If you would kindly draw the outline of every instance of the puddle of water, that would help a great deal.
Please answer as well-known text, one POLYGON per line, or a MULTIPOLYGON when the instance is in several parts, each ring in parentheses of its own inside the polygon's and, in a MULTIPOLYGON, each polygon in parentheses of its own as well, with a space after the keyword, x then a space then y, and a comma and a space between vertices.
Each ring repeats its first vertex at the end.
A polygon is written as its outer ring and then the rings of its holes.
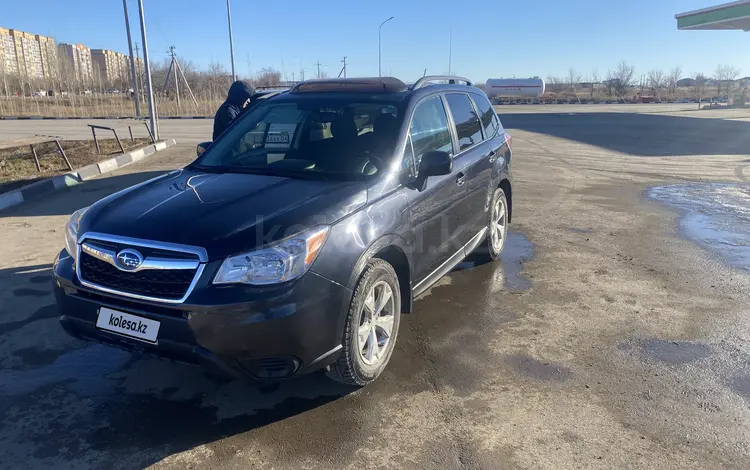
MULTIPOLYGON (((523 234, 515 232, 509 232, 505 247, 499 261, 500 267, 497 269, 496 278, 502 278, 503 290, 511 292, 527 292, 531 287, 531 281, 527 278, 521 275, 524 267, 524 263, 534 258, 534 244, 527 239, 523 234)), ((475 268, 490 263, 485 253, 475 252, 457 265, 452 272, 456 272, 475 268)))
POLYGON ((69 381, 68 389, 81 396, 91 396, 110 393, 115 385, 114 381, 107 379, 106 375, 116 371, 125 365, 131 358, 130 353, 114 348, 97 344, 93 344, 82 349, 72 351, 61 356, 49 365, 32 369, 18 370, 5 369, 0 371, 0 396, 14 396, 28 394, 45 386, 69 381))
POLYGON ((730 388, 737 393, 747 399, 750 399, 750 376, 739 376, 732 379, 730 383, 730 388))
POLYGON ((13 295, 17 297, 24 297, 28 296, 39 297, 47 296, 52 294, 52 290, 43 290, 27 288, 21 288, 13 290, 13 295))
POLYGON ((716 254, 730 266, 750 271, 750 184, 691 183, 687 184, 650 188, 649 197, 669 204, 682 210, 684 214, 680 222, 680 231, 686 236, 716 254))
POLYGON ((508 363, 521 374, 530 378, 542 381, 563 381, 569 378, 572 374, 570 370, 563 366, 539 360, 527 355, 521 354, 515 354, 507 358, 508 363))
POLYGON ((54 278, 50 275, 42 275, 38 276, 34 276, 30 278, 29 277, 29 282, 35 284, 41 284, 52 283, 53 279, 54 278))
POLYGON ((667 341, 655 339, 651 339, 643 342, 641 346, 648 356, 661 361, 673 364, 683 364, 695 361, 707 357, 711 351, 709 346, 701 343, 677 341, 667 341))
POLYGON ((39 320, 58 317, 59 313, 56 304, 50 304, 40 308, 26 320, 17 321, 2 323, 0 323, 0 335, 1 335, 22 327, 27 324, 39 320))
POLYGON ((531 287, 531 281, 527 278, 521 275, 525 262, 533 259, 534 253, 534 244, 529 241, 523 234, 519 233, 511 232, 508 237, 505 248, 501 257, 501 262, 503 267, 504 279, 504 290, 514 292, 523 292, 528 291, 531 287))

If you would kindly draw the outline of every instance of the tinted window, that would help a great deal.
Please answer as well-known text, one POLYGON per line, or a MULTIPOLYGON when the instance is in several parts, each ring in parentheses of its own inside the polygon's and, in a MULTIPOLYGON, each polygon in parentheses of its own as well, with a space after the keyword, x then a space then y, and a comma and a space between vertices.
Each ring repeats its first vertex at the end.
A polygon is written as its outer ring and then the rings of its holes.
POLYGON ((306 99, 302 97, 270 100, 258 105, 241 118, 195 162, 198 167, 223 172, 246 172, 306 178, 334 178, 349 179, 373 175, 382 169, 383 162, 393 155, 401 119, 397 104, 357 97, 338 99, 306 99))
MULTIPOLYGON (((435 96, 420 103, 415 110, 410 127, 410 135, 413 148, 413 155, 415 164, 414 169, 418 168, 423 155, 430 151, 445 151, 452 155, 452 139, 450 134, 446 112, 440 97, 435 96)), ((412 149, 407 148, 406 159, 411 154, 412 149)))
POLYGON ((446 95, 449 106, 456 125, 459 142, 459 149, 462 150, 482 141, 481 123, 467 94, 450 94, 446 95))
POLYGON ((496 116, 488 99, 484 96, 473 94, 472 97, 479 111, 482 125, 485 130, 485 136, 489 138, 493 137, 497 132, 499 125, 496 116))

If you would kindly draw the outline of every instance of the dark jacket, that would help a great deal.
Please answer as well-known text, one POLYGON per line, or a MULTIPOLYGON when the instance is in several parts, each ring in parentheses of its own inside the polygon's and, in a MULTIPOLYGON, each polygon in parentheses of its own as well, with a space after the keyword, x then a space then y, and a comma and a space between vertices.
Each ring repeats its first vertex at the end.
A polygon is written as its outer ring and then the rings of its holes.
POLYGON ((243 104, 250 98, 254 91, 252 87, 245 82, 237 80, 230 87, 226 101, 223 103, 215 114, 212 140, 216 140, 231 124, 243 111, 243 104))

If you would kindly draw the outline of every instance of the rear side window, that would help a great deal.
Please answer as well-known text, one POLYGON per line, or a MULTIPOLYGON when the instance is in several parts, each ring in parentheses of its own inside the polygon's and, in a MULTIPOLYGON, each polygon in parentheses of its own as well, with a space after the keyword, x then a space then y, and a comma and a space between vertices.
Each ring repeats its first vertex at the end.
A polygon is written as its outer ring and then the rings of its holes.
POLYGON ((468 95, 463 93, 451 93, 446 96, 456 127, 459 143, 459 150, 463 150, 481 142, 482 138, 481 124, 471 101, 468 95))
MULTIPOLYGON (((406 159, 413 153, 414 168, 413 173, 418 169, 423 155, 430 151, 444 151, 453 154, 452 139, 449 128, 446 112, 440 97, 436 96, 427 99, 416 106, 410 127, 410 137, 407 143, 406 159)), ((408 166, 406 161, 404 165, 408 166)))
POLYGON ((479 111, 482 125, 485 131, 486 138, 491 138, 495 136, 500 126, 497 118, 488 99, 482 95, 472 94, 472 97, 479 111))

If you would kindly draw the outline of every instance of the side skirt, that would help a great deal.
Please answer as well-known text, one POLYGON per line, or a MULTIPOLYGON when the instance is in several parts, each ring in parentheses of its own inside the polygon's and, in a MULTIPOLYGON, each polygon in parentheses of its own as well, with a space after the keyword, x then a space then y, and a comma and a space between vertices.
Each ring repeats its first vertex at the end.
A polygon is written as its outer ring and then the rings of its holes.
POLYGON ((487 228, 485 227, 478 233, 465 245, 442 264, 435 270, 413 287, 413 297, 416 297, 427 290, 462 261, 471 253, 475 250, 480 243, 486 238, 487 228))

